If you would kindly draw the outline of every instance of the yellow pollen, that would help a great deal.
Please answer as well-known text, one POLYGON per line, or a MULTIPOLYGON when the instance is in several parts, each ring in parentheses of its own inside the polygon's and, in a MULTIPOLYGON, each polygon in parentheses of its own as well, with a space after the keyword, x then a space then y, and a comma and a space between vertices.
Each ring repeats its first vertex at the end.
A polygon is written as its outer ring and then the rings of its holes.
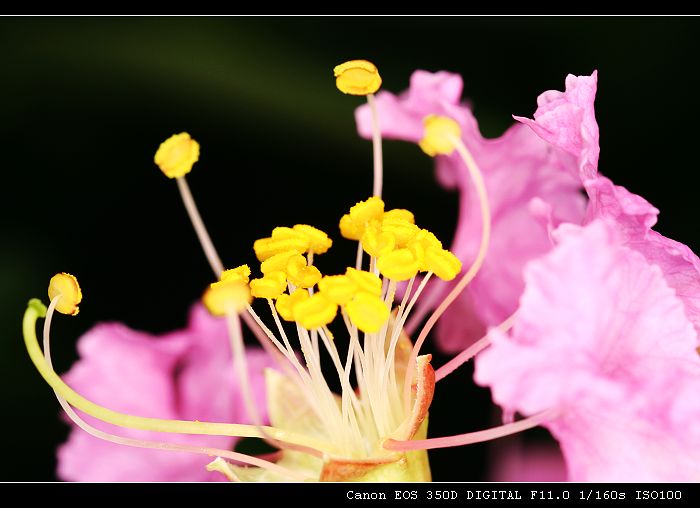
POLYGON ((382 231, 392 234, 395 239, 397 247, 404 247, 416 236, 420 229, 413 223, 401 218, 396 218, 386 217, 386 213, 382 223, 382 231))
POLYGON ((322 327, 331 323, 337 314, 338 306, 334 303, 326 299, 321 293, 317 293, 298 303, 294 307, 294 317, 297 323, 303 327, 310 330, 322 327))
POLYGON ((297 256, 301 257, 301 254, 295 250, 290 250, 271 256, 261 263, 261 273, 266 274, 277 271, 287 272, 287 267, 290 259, 297 256))
POLYGON ((242 279, 234 278, 231 278, 211 284, 204 294, 202 300, 205 306, 210 313, 215 316, 223 316, 229 313, 240 313, 252 300, 250 290, 248 286, 242 279))
POLYGON ((462 262, 453 254, 447 250, 441 249, 430 248, 425 251, 424 262, 427 270, 434 272, 440 278, 447 281, 453 280, 462 269, 462 262))
POLYGON ((275 302, 275 306, 280 316, 287 321, 295 321, 294 313, 297 305, 302 302, 310 298, 308 291, 301 289, 296 289, 291 295, 285 294, 280 295, 275 302))
POLYGON ((346 305, 358 291, 358 286, 351 278, 346 275, 336 275, 332 276, 324 276, 318 283, 319 292, 330 301, 338 305, 346 305))
POLYGON ((393 233, 385 231, 376 221, 367 227, 361 238, 362 247, 370 256, 379 257, 393 251, 397 242, 393 233))
POLYGON ((425 130, 424 137, 419 143, 420 148, 427 154, 431 156, 440 155, 449 155, 454 151, 455 147, 451 137, 461 138, 461 130, 459 124, 450 118, 442 116, 430 115, 423 120, 425 130))
POLYGON ((340 232, 342 237, 352 240, 360 240, 364 231, 364 226, 359 225, 354 223, 351 218, 349 214, 344 214, 341 218, 339 225, 340 232))
POLYGON ((198 160, 200 152, 200 148, 198 143, 190 137, 189 133, 184 132, 172 136, 162 143, 155 154, 154 161, 165 175, 170 178, 178 178, 183 176, 190 172, 194 164, 198 160))
POLYGON ((276 254, 282 253, 291 250, 293 250, 301 254, 305 252, 308 248, 308 240, 304 238, 264 238, 254 241, 254 251, 259 261, 264 261, 276 254))
POLYGON ((222 281, 235 280, 239 280, 247 284, 248 283, 251 272, 250 268, 246 265, 242 265, 235 268, 226 270, 222 273, 221 278, 222 281))
POLYGON ((353 223, 363 226, 373 220, 381 220, 383 217, 385 204, 381 198, 374 196, 364 201, 359 202, 350 208, 349 214, 353 223))
POLYGON ((404 209, 391 209, 393 210, 386 211, 383 216, 383 220, 392 219, 397 219, 405 221, 415 225, 415 218, 413 213, 408 210, 404 209))
POLYGON ((326 233, 312 226, 304 224, 298 224, 293 227, 293 230, 305 236, 309 243, 309 251, 315 254, 325 254, 332 245, 332 241, 326 233))
POLYGON ((420 268, 420 261, 412 251, 406 248, 394 250, 394 251, 378 259, 377 266, 381 274, 390 279, 397 281, 405 281, 415 276, 420 268))
POLYGON ((366 292, 377 296, 381 295, 382 286, 382 282, 380 278, 374 274, 369 272, 348 267, 345 274, 357 285, 359 291, 366 292))
POLYGON ((250 285, 251 292, 254 297, 272 299, 279 297, 286 289, 286 277, 285 272, 277 271, 265 274, 264 277, 251 280, 250 285))
POLYGON ((366 95, 375 93, 380 88, 382 81, 377 69, 375 65, 368 61, 364 60, 351 60, 339 65, 334 68, 334 75, 336 78, 336 85, 339 90, 345 94, 358 95, 366 95))
POLYGON ((378 296, 363 292, 357 294, 346 306, 348 316, 353 324, 360 330, 366 333, 372 333, 377 332, 388 319, 390 313, 388 308, 384 301, 378 296))
POLYGON ((49 299, 52 300, 56 297, 60 296, 56 309, 59 313, 76 316, 79 312, 78 304, 82 301, 82 293, 77 280, 73 275, 63 272, 55 275, 51 278, 48 290, 49 299))
POLYGON ((307 261, 301 254, 290 258, 287 265, 287 275, 290 282, 295 285, 304 288, 308 288, 312 287, 320 280, 322 276, 319 270, 314 266, 307 266, 307 261))

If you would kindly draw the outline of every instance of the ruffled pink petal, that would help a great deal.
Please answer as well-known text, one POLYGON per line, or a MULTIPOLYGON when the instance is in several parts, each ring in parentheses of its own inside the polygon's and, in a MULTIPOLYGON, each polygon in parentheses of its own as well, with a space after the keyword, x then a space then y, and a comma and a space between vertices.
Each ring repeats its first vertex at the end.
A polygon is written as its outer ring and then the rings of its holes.
POLYGON ((558 446, 551 444, 535 444, 513 443, 515 444, 498 445, 491 468, 489 480, 500 482, 562 482, 567 481, 567 473, 565 461, 558 446))
MULTIPOLYGON (((87 398, 112 409, 134 415, 172 419, 248 423, 232 362, 225 321, 212 317, 198 304, 192 310, 188 329, 158 337, 136 331, 118 323, 97 325, 78 341, 80 359, 64 377, 68 384, 87 398)), ((101 441, 74 427, 68 441, 58 449, 58 476, 66 480, 79 481, 220 481, 222 476, 205 471, 211 457, 181 452, 134 448, 101 441)), ((131 438, 232 449, 237 439, 224 436, 180 435, 125 429, 106 424, 86 415, 81 415, 92 425, 105 431, 131 438)), ((262 368, 273 366, 270 358, 259 349, 248 349, 248 358, 252 386, 262 414, 266 413, 262 368)))
POLYGON ((551 408, 561 408, 562 416, 545 425, 560 442, 567 461, 570 477, 573 481, 680 481, 696 478, 700 467, 700 440, 687 431, 692 419, 698 417, 697 404, 678 397, 683 391, 700 390, 700 360, 695 349, 697 336, 674 290, 668 286, 659 268, 648 263, 642 255, 621 245, 621 240, 604 221, 596 221, 583 228, 569 228, 565 235, 557 235, 560 243, 552 252, 528 265, 525 272, 526 286, 511 336, 495 331, 491 332, 492 346, 477 357, 475 378, 479 384, 491 386, 494 400, 506 409, 527 415, 551 408))
POLYGON ((538 107, 534 115, 534 120, 517 116, 514 119, 527 125, 543 139, 577 158, 579 173, 582 179, 593 178, 597 173, 599 153, 599 132, 594 111, 594 103, 597 86, 597 70, 590 76, 581 76, 567 75, 564 92, 554 91, 546 91, 537 98, 538 107))

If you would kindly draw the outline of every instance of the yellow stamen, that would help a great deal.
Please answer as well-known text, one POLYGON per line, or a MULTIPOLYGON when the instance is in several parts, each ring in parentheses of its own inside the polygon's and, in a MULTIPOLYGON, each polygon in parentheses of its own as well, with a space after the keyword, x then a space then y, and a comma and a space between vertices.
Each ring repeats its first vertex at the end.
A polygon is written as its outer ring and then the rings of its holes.
POLYGON ((291 295, 283 294, 278 297, 275 303, 275 307, 281 317, 285 320, 290 322, 295 320, 295 309, 298 304, 311 298, 307 290, 301 289, 296 289, 291 295))
POLYGON ((373 333, 378 331, 387 320, 390 314, 389 309, 383 300, 378 296, 362 292, 356 295, 347 305, 346 309, 351 322, 360 330, 366 333, 373 333))
POLYGON ((382 81, 377 69, 375 65, 368 61, 364 60, 351 60, 339 65, 334 68, 334 75, 336 78, 336 85, 339 90, 345 94, 358 95, 366 95, 374 93, 380 88, 382 81))
POLYGON ((332 241, 325 232, 306 224, 298 224, 293 227, 293 229, 307 238, 309 242, 309 251, 315 254, 325 254, 332 245, 332 241))
POLYGON ((381 294, 382 286, 382 282, 379 277, 372 273, 348 267, 345 274, 357 285, 359 290, 365 292, 378 296, 381 294))
POLYGON ((377 266, 381 274, 390 279, 397 281, 405 281, 415 276, 420 268, 420 262, 412 251, 406 248, 394 250, 394 251, 378 259, 377 266))
POLYGON ((388 217, 385 215, 381 227, 382 231, 390 233, 394 236, 397 247, 404 247, 416 236, 420 229, 413 223, 401 218, 396 218, 388 217))
POLYGON ((381 198, 374 196, 364 201, 358 202, 350 208, 349 214, 352 221, 356 224, 362 226, 366 226, 371 220, 381 220, 383 217, 385 204, 381 198))
POLYGON ((453 254, 449 251, 444 249, 438 249, 430 248, 425 251, 424 262, 427 270, 432 272, 441 279, 448 281, 453 280, 462 268, 462 262, 453 254))
POLYGON ((398 219, 406 221, 412 224, 415 224, 415 218, 413 213, 408 210, 404 209, 393 209, 385 212, 383 218, 384 220, 389 219, 398 219))
POLYGON ((286 238, 264 238, 254 241, 254 251, 259 261, 264 261, 276 254, 282 253, 291 250, 293 250, 301 254, 305 252, 308 248, 308 241, 305 237, 286 238))
POLYGON ((199 159, 200 148, 198 143, 192 139, 188 133, 184 132, 172 136, 161 144, 155 155, 154 160, 164 174, 170 178, 177 178, 182 177, 191 171, 194 164, 199 159))
POLYGON ((314 266, 307 266, 307 259, 300 255, 290 257, 287 267, 287 273, 289 281, 296 286, 303 288, 308 288, 312 287, 320 280, 322 276, 319 270, 314 266))
POLYGON ((346 214, 341 217, 339 224, 339 228, 342 236, 347 239, 359 241, 364 231, 364 226, 354 223, 351 218, 349 214, 346 214))
POLYGON ((367 227, 361 238, 361 242, 364 250, 371 256, 378 257, 385 255, 393 251, 396 245, 396 239, 393 233, 384 230, 378 222, 374 222, 367 227))
POLYGON ((268 258, 261 263, 261 273, 266 274, 277 271, 287 272, 287 267, 290 259, 297 256, 302 257, 298 251, 294 250, 287 251, 276 254, 268 258))
POLYGON ((321 294, 330 301, 338 305, 346 305, 358 291, 358 286, 351 278, 345 275, 335 275, 333 276, 325 276, 318 282, 318 287, 321 294))
POLYGON ((235 276, 228 279, 217 282, 210 285, 205 292, 202 299, 205 306, 212 315, 217 316, 223 316, 230 312, 239 313, 247 307, 252 301, 251 292, 247 284, 241 279, 235 276))
POLYGON ((301 326, 309 330, 319 328, 328 324, 333 321, 337 313, 338 307, 336 304, 326 299, 321 293, 317 293, 305 300, 295 305, 294 310, 294 318, 301 326))
POLYGON ((241 265, 235 268, 226 270, 221 274, 221 281, 238 280, 243 282, 246 284, 248 283, 251 272, 250 268, 246 265, 241 265))
POLYGON ((261 278, 251 280, 250 287, 252 296, 259 298, 268 298, 273 299, 278 297, 285 291, 287 282, 285 273, 280 271, 276 272, 270 272, 266 274, 261 278))
MULTIPOLYGON (((65 384, 52 368, 47 364, 37 340, 35 327, 37 319, 46 315, 46 307, 37 299, 32 299, 28 304, 23 320, 23 335, 27 351, 33 363, 43 378, 56 393, 78 409, 105 422, 122 427, 159 432, 208 435, 215 435, 245 437, 262 437, 260 430, 252 425, 221 423, 215 423, 181 420, 170 420, 142 417, 120 413, 98 405, 82 397, 65 384)), ((272 427, 263 427, 264 431, 278 439, 291 443, 307 446, 331 453, 337 453, 335 445, 293 432, 272 427)))
POLYGON ((60 296, 56 309, 59 313, 76 316, 79 312, 78 304, 82 301, 82 293, 77 280, 73 275, 63 272, 53 276, 50 281, 48 292, 49 299, 52 300, 56 297, 60 296))
POLYGON ((424 137, 419 143, 420 148, 427 154, 431 156, 440 155, 449 155, 454 151, 455 145, 452 138, 461 138, 461 130, 459 124, 450 118, 442 116, 430 115, 423 120, 425 131, 424 137))

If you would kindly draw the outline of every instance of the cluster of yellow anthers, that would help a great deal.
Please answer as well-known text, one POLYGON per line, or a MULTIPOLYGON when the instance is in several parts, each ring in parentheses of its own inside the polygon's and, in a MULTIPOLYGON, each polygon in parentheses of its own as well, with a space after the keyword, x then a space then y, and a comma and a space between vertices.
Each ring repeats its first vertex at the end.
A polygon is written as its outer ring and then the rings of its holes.
POLYGON ((393 282, 407 281, 421 272, 431 272, 445 280, 452 280, 461 271, 461 261, 442 246, 441 242, 430 231, 417 227, 412 212, 402 209, 385 210, 384 202, 379 197, 372 197, 353 206, 340 220, 340 230, 343 237, 360 241, 363 249, 370 256, 372 272, 349 267, 344 275, 325 276, 312 264, 314 255, 326 253, 333 243, 326 233, 309 225, 299 224, 292 227, 278 227, 273 230, 271 236, 257 240, 254 247, 263 277, 249 280, 251 269, 246 265, 224 271, 220 281, 213 283, 205 293, 203 301, 213 315, 226 314, 228 300, 239 312, 253 297, 275 300, 275 307, 284 320, 294 322, 309 330, 326 326, 336 317, 339 306, 345 310, 352 324, 363 332, 372 333, 379 331, 389 317, 389 309, 383 295, 383 284, 379 274, 393 282), (312 291, 317 284, 318 292, 312 291))

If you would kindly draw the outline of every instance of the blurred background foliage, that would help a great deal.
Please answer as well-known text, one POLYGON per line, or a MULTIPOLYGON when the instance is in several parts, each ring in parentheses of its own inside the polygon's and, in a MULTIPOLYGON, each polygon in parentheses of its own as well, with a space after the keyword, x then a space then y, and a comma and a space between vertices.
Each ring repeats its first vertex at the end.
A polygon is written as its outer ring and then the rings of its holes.
MULTIPOLYGON (((279 224, 309 222, 337 235, 337 220, 348 207, 371 193, 371 144, 357 137, 352 112, 362 101, 341 95, 334 87, 332 67, 351 58, 369 58, 379 66, 386 91, 403 91, 414 69, 457 71, 465 78, 464 97, 471 102, 485 136, 498 136, 512 123, 511 114, 532 115, 539 92, 563 88, 566 73, 585 74, 600 70, 596 111, 601 133, 601 171, 655 204, 662 212, 658 230, 698 250, 696 219, 699 207, 695 185, 699 75, 697 67, 699 19, 693 18, 499 18, 383 17, 379 18, 91 17, 83 18, 1 18, 0 140, 3 168, 0 258, 0 369, 2 392, 3 457, 0 463, 0 480, 54 480, 55 448, 68 434, 54 397, 30 364, 21 342, 20 321, 27 300, 35 295, 46 299, 47 279, 58 270, 77 274, 86 296, 78 319, 57 318, 54 330, 55 364, 61 373, 76 359, 75 340, 97 321, 120 320, 135 328, 160 333, 186 325, 186 311, 212 277, 172 182, 165 179, 151 162, 158 144, 176 131, 188 130, 202 145, 202 156, 188 181, 226 265, 253 262, 252 242, 279 224)), ((412 208, 421 223, 448 241, 452 236, 458 196, 440 189, 433 178, 432 162, 410 143, 385 143, 385 198, 392 207, 412 208)), ((431 434, 437 436, 485 428, 493 423, 489 392, 473 386, 470 366, 439 384, 431 414, 431 434)), ((435 480, 486 480, 490 444, 430 452, 435 480)), ((351 242, 337 241, 332 254, 318 261, 326 271, 340 270, 344 260, 355 259, 351 242)))

